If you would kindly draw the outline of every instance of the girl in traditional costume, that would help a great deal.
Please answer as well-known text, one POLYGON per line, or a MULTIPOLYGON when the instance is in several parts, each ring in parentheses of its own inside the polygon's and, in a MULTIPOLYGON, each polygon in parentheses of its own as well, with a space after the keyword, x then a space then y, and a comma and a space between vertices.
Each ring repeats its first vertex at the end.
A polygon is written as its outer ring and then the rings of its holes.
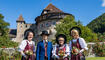
POLYGON ((63 34, 59 34, 56 38, 57 46, 56 44, 53 48, 52 55, 52 57, 57 60, 69 60, 69 57, 68 59, 70 52, 69 47, 66 43, 67 40, 65 35, 63 34))
POLYGON ((32 41, 34 35, 33 31, 27 31, 25 35, 25 39, 20 43, 19 48, 19 52, 20 52, 22 56, 21 60, 35 60, 35 45, 34 41, 32 41))
POLYGON ((70 46, 71 56, 71 60, 85 60, 85 57, 83 53, 85 50, 88 50, 87 45, 84 39, 80 37, 79 38, 79 34, 81 34, 81 32, 80 28, 76 27, 72 27, 74 28, 70 29, 70 35, 72 36, 73 40, 70 41, 70 46))

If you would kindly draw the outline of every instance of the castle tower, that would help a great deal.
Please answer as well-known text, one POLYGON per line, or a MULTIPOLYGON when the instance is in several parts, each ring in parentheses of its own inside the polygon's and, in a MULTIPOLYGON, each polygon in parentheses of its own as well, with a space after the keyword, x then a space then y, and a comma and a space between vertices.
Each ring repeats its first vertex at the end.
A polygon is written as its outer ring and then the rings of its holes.
POLYGON ((16 42, 21 42, 23 40, 24 36, 25 26, 25 22, 22 16, 23 15, 20 15, 16 22, 17 22, 17 33, 16 42))

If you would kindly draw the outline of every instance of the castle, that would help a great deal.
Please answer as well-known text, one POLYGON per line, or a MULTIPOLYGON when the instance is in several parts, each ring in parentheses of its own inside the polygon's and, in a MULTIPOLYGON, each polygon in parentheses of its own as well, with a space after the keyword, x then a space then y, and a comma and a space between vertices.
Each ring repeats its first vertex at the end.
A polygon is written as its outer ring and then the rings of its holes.
POLYGON ((65 17, 66 15, 70 15, 73 16, 73 15, 68 13, 64 13, 64 12, 57 8, 53 5, 51 3, 42 11, 41 15, 35 18, 36 23, 32 24, 30 24, 26 23, 23 17, 21 16, 23 15, 20 15, 16 22, 17 22, 17 29, 11 29, 10 32, 11 30, 10 36, 13 41, 17 42, 21 42, 24 38, 24 33, 31 29, 32 30, 35 32, 34 41, 37 42, 41 40, 41 36, 40 35, 43 30, 47 30, 49 32, 50 36, 49 35, 49 40, 53 40, 55 36, 56 32, 55 28, 57 23, 58 24, 59 24, 61 19, 65 17), (15 35, 12 34, 13 32, 14 34, 15 35))

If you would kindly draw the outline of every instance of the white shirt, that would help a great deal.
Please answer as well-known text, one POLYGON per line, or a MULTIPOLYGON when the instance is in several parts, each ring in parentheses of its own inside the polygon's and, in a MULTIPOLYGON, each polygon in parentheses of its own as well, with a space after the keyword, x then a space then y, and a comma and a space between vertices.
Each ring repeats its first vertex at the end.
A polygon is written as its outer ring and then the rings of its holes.
MULTIPOLYGON (((52 57, 55 56, 57 56, 56 51, 58 44, 54 46, 52 52, 52 57)), ((66 43, 66 51, 64 52, 66 52, 65 56, 71 55, 70 54, 70 50, 68 45, 66 43)))
MULTIPOLYGON (((23 40, 20 44, 19 47, 19 51, 23 51, 25 48, 27 44, 27 41, 28 41, 29 45, 33 44, 35 48, 35 46, 35 42, 33 41, 23 40)), ((34 48, 34 53, 35 51, 35 50, 34 48)))
POLYGON ((46 40, 43 40, 43 43, 48 42, 48 40, 44 41, 46 40))
MULTIPOLYGON (((84 39, 79 37, 79 43, 82 49, 88 50, 87 45, 84 39)), ((71 40, 69 44, 70 46, 70 50, 72 50, 72 43, 71 40)), ((72 41, 75 42, 77 42, 77 39, 73 39, 72 41)))

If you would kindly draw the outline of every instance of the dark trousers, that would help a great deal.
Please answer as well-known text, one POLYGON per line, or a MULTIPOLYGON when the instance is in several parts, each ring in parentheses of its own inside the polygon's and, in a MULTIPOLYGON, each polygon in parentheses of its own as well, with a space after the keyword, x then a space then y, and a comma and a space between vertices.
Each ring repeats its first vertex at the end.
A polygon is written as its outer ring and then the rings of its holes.
POLYGON ((48 60, 48 57, 45 56, 45 60, 48 60))

